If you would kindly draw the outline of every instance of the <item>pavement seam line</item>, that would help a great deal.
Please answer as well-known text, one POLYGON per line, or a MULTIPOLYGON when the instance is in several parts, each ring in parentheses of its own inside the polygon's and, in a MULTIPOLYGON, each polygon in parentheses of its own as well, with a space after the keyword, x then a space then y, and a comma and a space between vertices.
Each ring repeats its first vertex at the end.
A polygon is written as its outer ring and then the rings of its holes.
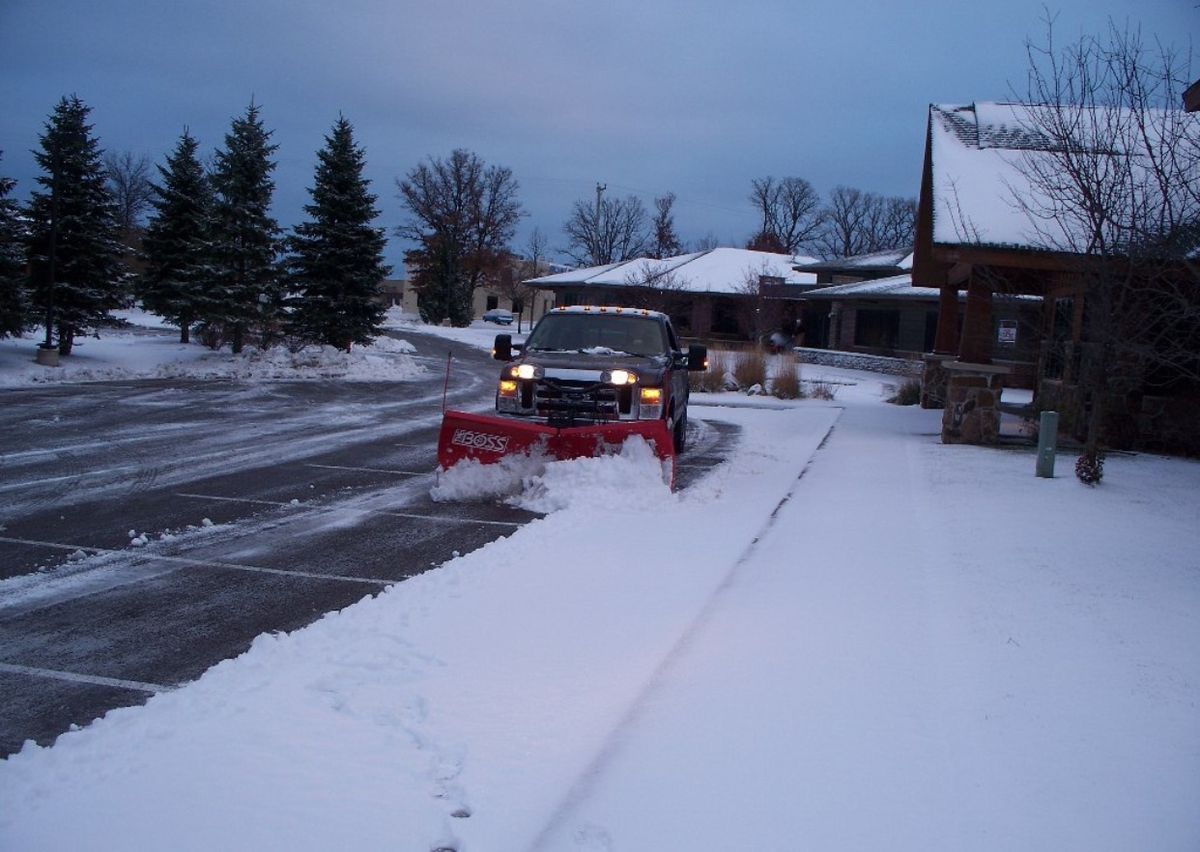
MULTIPOLYGON (((524 524, 517 522, 499 521, 471 518, 447 517, 415 513, 409 513, 387 510, 361 509, 350 509, 356 513, 380 515, 448 523, 477 524, 518 528, 524 524)), ((304 508, 312 511, 331 512, 346 510, 346 507, 336 506, 325 507, 298 502, 296 503, 256 499, 180 492, 176 492, 174 496, 192 499, 255 504, 289 508, 304 508)))
POLYGON ((397 581, 376 578, 358 577, 281 569, 212 560, 206 560, 160 554, 145 550, 130 551, 107 548, 7 537, 0 537, 0 542, 46 547, 60 550, 79 551, 97 554, 114 555, 121 554, 153 560, 204 567, 212 567, 256 573, 261 573, 382 586, 390 585, 397 581))
POLYGON ((100 676, 0 662, 0 673, 18 674, 77 683, 114 687, 145 692, 153 694, 170 691, 177 687, 172 686, 100 676))
POLYGON ((366 467, 335 465, 311 463, 305 463, 306 467, 321 469, 360 472, 384 473, 398 475, 419 477, 432 475, 432 471, 414 471, 394 469, 385 469, 366 467))

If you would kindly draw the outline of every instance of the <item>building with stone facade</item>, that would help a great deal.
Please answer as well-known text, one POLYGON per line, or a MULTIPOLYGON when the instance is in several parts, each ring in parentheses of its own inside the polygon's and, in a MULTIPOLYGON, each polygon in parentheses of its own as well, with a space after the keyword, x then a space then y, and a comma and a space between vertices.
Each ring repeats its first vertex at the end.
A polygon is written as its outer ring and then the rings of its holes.
MULTIPOLYGON (((1003 390, 1014 372, 999 350, 1005 336, 999 302, 1007 297, 1034 297, 1042 301, 1034 326, 1034 405, 1058 410, 1068 425, 1083 423, 1093 401, 1081 385, 1082 357, 1089 344, 1089 282, 1117 260, 1063 247, 1082 244, 1067 218, 1034 220, 1030 211, 1045 208, 1031 170, 1061 168, 1058 150, 1039 129, 1034 110, 1051 108, 995 103, 932 105, 929 109, 912 272, 913 283, 938 292, 936 326, 924 373, 922 405, 944 408, 942 437, 945 442, 993 443, 997 438, 1003 390)), ((1193 382, 1177 381, 1172 399, 1164 399, 1135 384, 1120 390, 1106 388, 1103 403, 1114 424, 1106 436, 1106 443, 1180 447, 1199 451, 1200 391, 1193 382)), ((1104 156, 1133 159, 1138 152, 1103 151, 1104 156)), ((1177 274, 1192 277, 1190 287, 1196 288, 1196 273, 1181 264, 1177 274)))

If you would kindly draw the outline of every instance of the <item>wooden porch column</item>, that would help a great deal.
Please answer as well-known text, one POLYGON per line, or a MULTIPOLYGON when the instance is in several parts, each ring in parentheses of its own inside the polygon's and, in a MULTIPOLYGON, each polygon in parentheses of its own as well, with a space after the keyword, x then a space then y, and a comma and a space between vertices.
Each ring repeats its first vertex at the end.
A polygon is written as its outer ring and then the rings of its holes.
POLYGON ((991 289, 979 276, 972 272, 968 284, 962 339, 958 350, 959 361, 980 364, 991 364, 993 339, 991 289))
POLYGON ((956 354, 959 346, 958 331, 958 292, 957 287, 950 285, 944 285, 940 287, 937 326, 934 345, 934 352, 948 354, 956 354))

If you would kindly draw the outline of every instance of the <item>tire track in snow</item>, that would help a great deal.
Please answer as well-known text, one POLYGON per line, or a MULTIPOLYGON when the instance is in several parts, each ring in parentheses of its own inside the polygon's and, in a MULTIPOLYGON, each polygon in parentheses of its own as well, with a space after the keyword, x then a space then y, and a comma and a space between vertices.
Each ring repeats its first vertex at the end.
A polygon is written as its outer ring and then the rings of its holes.
POLYGON ((710 595, 696 616, 685 628, 675 643, 660 661, 620 718, 605 736, 597 753, 571 786, 562 800, 551 812, 545 824, 529 846, 530 852, 552 849, 548 845, 561 830, 573 811, 589 797, 592 789, 609 764, 617 755, 628 731, 636 725, 655 694, 667 680, 670 672, 689 651, 700 633, 710 621, 722 600, 737 578, 741 570, 754 556, 762 539, 774 528, 780 512, 792 499, 813 462, 825 447, 844 411, 842 407, 832 406, 837 412, 818 445, 785 494, 773 508, 766 521, 732 565, 710 595))

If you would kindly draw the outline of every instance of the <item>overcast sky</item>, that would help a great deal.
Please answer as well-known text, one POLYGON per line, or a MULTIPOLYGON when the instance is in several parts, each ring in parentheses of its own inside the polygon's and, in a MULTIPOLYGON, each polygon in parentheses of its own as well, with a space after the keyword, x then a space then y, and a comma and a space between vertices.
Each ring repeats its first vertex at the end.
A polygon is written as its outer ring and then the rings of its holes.
MULTIPOLYGON (((917 196, 928 104, 1005 99, 1024 88, 1026 38, 1041 38, 1045 8, 1039 0, 933 0, 919 4, 867 0, 714 2, 710 0, 516 0, 506 3, 423 0, 214 0, 210 2, 115 0, 0 0, 0 173, 19 180, 16 194, 25 199, 37 170, 30 152, 60 96, 76 93, 91 108, 95 132, 106 150, 133 151, 161 163, 186 125, 207 152, 222 145, 231 119, 255 99, 277 145, 275 215, 287 227, 302 218, 318 150, 340 110, 354 124, 389 234, 404 216, 394 181, 427 156, 444 157, 459 146, 513 170, 527 215, 514 242, 518 252, 536 225, 555 250, 565 245, 561 227, 574 201, 593 198, 597 181, 618 195, 637 194, 650 206, 655 195, 676 193, 676 227, 686 242, 712 235, 725 244, 743 244, 756 227, 755 215, 746 198, 753 177, 804 176, 824 195, 839 183, 888 195, 917 196)), ((1109 19, 1138 25, 1186 52, 1200 29, 1199 0, 1064 0, 1050 4, 1059 41, 1104 31, 1109 19)), ((392 237, 388 259, 398 267, 403 245, 392 237)))

